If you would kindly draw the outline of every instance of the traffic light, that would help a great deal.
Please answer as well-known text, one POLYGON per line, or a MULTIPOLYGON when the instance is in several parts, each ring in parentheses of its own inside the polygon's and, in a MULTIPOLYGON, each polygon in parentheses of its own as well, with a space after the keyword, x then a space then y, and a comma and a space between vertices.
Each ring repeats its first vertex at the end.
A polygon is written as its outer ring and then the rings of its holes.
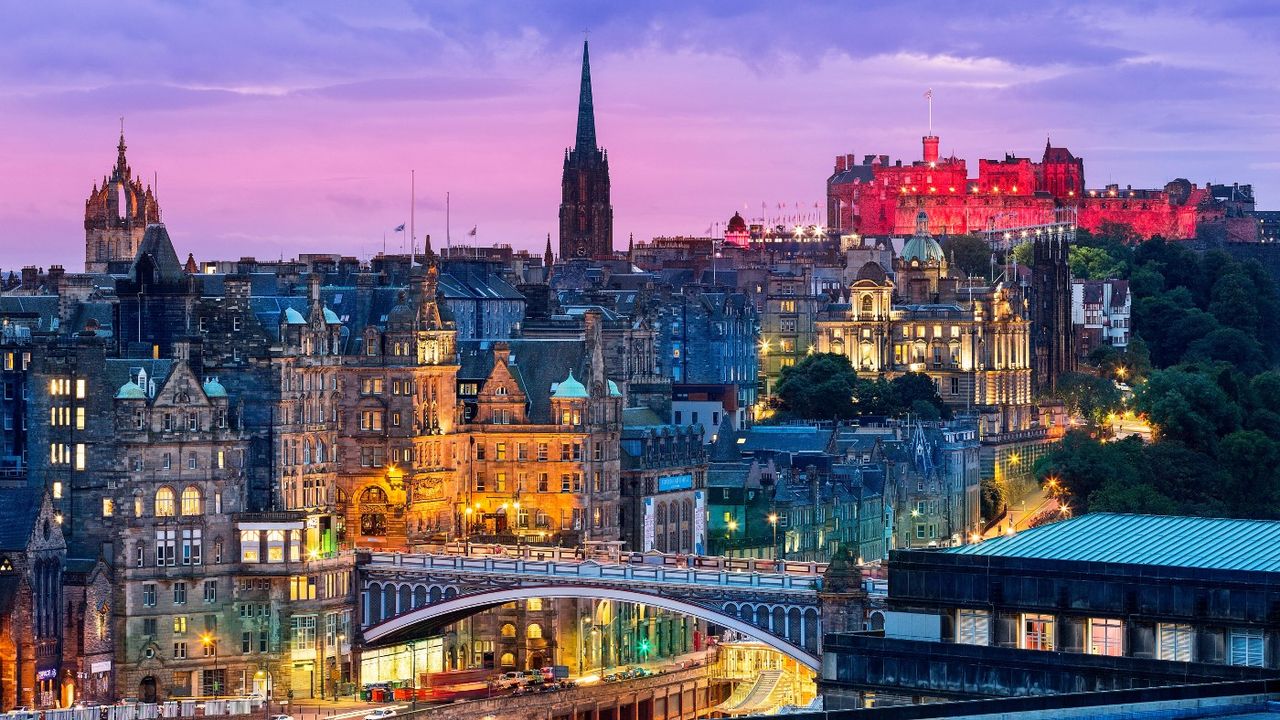
POLYGON ((648 653, 650 645, 648 639, 641 639, 638 644, 638 649, 639 653, 643 655, 648 653))

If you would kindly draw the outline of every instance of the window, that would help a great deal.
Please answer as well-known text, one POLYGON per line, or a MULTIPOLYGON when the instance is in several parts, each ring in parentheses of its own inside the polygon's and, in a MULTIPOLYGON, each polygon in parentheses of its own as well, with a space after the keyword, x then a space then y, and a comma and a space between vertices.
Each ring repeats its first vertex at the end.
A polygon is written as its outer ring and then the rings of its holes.
POLYGON ((215 603, 217 600, 217 580, 210 579, 203 582, 204 599, 205 603, 215 603))
POLYGON ((175 548, 176 540, 176 531, 172 529, 159 529, 155 531, 156 537, 156 567, 173 566, 176 564, 176 552, 175 548))
POLYGON ((280 530, 271 530, 267 532, 267 562, 272 563, 285 562, 284 551, 284 532, 280 530))
POLYGON ((958 615, 956 643, 978 645, 989 645, 990 612, 985 610, 959 609, 958 615))
POLYGON ((541 598, 531 598, 526 601, 526 611, 541 611, 543 608, 543 603, 541 598))
MULTIPOLYGON (((183 491, 181 498, 181 514, 184 516, 195 516, 201 514, 201 498, 200 491, 194 486, 187 486, 183 491)), ((191 457, 193 462, 195 458, 193 453, 191 457)))
POLYGON ((507 452, 506 443, 499 442, 495 444, 495 460, 500 461, 505 461, 507 458, 507 452))
POLYGON ((513 623, 504 623, 500 629, 500 633, 503 638, 514 638, 516 635, 516 629, 513 623))
POLYGON ((101 513, 103 518, 109 517, 113 517, 114 513, 114 500, 111 498, 102 498, 102 509, 101 513))
POLYGON ((1185 662, 1191 662, 1193 657, 1192 652, 1192 644, 1194 636, 1192 626, 1187 624, 1161 623, 1158 626, 1158 658, 1162 660, 1185 662))
POLYGON ((157 618, 144 618, 142 622, 142 632, 144 635, 155 636, 157 633, 157 618))
POLYGON ((152 583, 144 583, 142 586, 142 602, 144 607, 155 607, 157 603, 157 595, 156 584, 152 583))
POLYGON ((86 380, 82 379, 77 379, 75 382, 75 396, 77 399, 81 399, 85 398, 86 388, 86 380))
POLYGON ((167 452, 162 454, 162 469, 167 470, 171 469, 171 454, 167 452))
POLYGON ((75 428, 82 431, 85 427, 85 407, 77 407, 75 410, 75 428))
POLYGON ((54 499, 61 499, 63 496, 63 485, 62 481, 54 481, 52 485, 52 495, 54 499))
POLYGON ((1092 618, 1089 622, 1090 641, 1088 650, 1089 654, 1119 656, 1123 655, 1123 624, 1121 620, 1108 618, 1104 619, 1092 618))
POLYGON ((240 532, 241 556, 241 562, 246 563, 256 563, 260 562, 260 532, 256 530, 245 530, 240 532))
POLYGON ((379 431, 383 429, 383 416, 382 411, 376 410, 363 410, 360 416, 360 430, 379 431))
POLYGON ((539 473, 538 482, 538 486, 537 488, 539 492, 549 492, 549 473, 543 472, 539 473))
POLYGON ((294 651, 314 650, 316 638, 316 616, 312 615, 292 616, 291 621, 291 629, 292 647, 294 651))
POLYGON ((182 565, 198 565, 202 564, 202 530, 199 528, 182 529, 182 565))
POLYGON ((173 616, 173 633, 176 635, 181 635, 186 634, 188 625, 188 619, 186 615, 173 616))
POLYGON ((1264 663, 1264 638, 1262 629, 1231 629, 1229 637, 1229 663, 1233 665, 1253 667, 1262 667, 1264 663))
POLYGON ((173 645, 173 659, 185 659, 187 656, 186 642, 175 642, 173 645))
POLYGON ((1023 614, 1022 619, 1022 629, 1021 648, 1050 651, 1054 649, 1054 619, 1052 615, 1032 614, 1023 614))
POLYGON ((546 461, 548 458, 548 444, 544 442, 542 443, 538 443, 537 456, 538 461, 546 461))
POLYGON ((526 639, 541 639, 543 636, 543 632, 541 626, 536 623, 531 623, 526 628, 525 635, 526 639))
POLYGON ((186 582, 182 581, 174 582, 173 589, 173 604, 178 605, 185 604, 187 600, 187 587, 186 582))

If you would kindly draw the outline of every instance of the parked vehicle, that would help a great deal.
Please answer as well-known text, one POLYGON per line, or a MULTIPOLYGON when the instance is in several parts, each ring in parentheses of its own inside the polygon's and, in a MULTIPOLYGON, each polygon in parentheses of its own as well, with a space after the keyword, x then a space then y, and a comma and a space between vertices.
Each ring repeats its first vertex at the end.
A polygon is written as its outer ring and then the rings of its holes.
POLYGON ((365 715, 363 720, 386 720, 393 717, 398 713, 392 708, 378 708, 365 715))

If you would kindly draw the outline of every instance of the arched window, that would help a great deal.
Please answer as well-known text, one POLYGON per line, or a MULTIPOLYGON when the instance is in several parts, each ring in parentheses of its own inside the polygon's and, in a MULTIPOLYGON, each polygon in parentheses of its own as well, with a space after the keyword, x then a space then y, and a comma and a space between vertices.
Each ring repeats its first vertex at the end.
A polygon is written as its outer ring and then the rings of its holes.
POLYGON ((541 611, 543 608, 543 603, 541 598, 531 598, 526 601, 526 611, 541 611))
POLYGON ((153 512, 156 517, 172 517, 175 513, 175 495, 173 489, 166 487, 162 487, 157 491, 155 496, 153 512))
POLYGON ((370 486, 364 490, 360 498, 361 504, 384 504, 388 501, 385 491, 378 486, 370 486))
POLYGON ((873 307, 873 301, 871 295, 864 295, 861 304, 861 313, 865 318, 874 314, 873 307))
POLYGON ((387 496, 384 490, 377 486, 370 486, 363 491, 360 497, 361 510, 360 521, 360 531, 363 536, 386 536, 386 523, 384 508, 378 506, 387 504, 387 496))
POLYGON ((515 657, 513 653, 507 652, 501 655, 500 662, 500 666, 506 668, 515 666, 515 657))
POLYGON ((693 517, 693 502, 690 500, 685 500, 683 504, 682 513, 682 520, 686 522, 692 521, 693 517))
POLYGON ((304 440, 303 447, 303 465, 309 465, 312 463, 312 447, 309 440, 304 440))
POLYGON ((515 624, 507 623, 501 626, 501 636, 504 638, 514 638, 516 634, 516 629, 514 625, 515 624))
POLYGON ((318 440, 316 447, 316 463, 322 463, 326 462, 326 447, 323 440, 318 440))
POLYGON ((543 636, 543 632, 541 626, 536 623, 531 623, 526 628, 525 637, 528 639, 541 639, 543 636))
POLYGON ((201 495, 199 490, 194 486, 187 486, 184 490, 181 497, 181 515, 186 516, 195 516, 201 514, 201 495))

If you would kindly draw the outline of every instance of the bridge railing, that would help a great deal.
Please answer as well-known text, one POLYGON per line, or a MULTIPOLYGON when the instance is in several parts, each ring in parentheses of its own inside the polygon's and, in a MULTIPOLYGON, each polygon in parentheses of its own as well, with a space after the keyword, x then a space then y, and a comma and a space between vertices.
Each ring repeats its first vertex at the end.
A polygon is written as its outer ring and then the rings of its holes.
POLYGON ((448 543, 420 546, 426 554, 475 557, 521 558, 526 560, 580 562, 589 560, 602 564, 641 565, 655 565, 673 568, 689 568, 758 573, 775 573, 791 575, 822 575, 827 567, 827 563, 793 561, 762 558, 737 558, 718 556, 706 556, 651 552, 645 553, 522 545, 508 545, 488 543, 448 543))
POLYGON ((533 577, 593 579, 666 585, 682 584, 689 585, 813 591, 820 588, 821 575, 814 572, 786 573, 731 568, 675 567, 656 564, 604 563, 593 561, 538 560, 515 557, 454 555, 388 552, 371 552, 366 567, 388 566, 398 568, 420 568, 424 570, 448 570, 458 572, 493 573, 533 577))

